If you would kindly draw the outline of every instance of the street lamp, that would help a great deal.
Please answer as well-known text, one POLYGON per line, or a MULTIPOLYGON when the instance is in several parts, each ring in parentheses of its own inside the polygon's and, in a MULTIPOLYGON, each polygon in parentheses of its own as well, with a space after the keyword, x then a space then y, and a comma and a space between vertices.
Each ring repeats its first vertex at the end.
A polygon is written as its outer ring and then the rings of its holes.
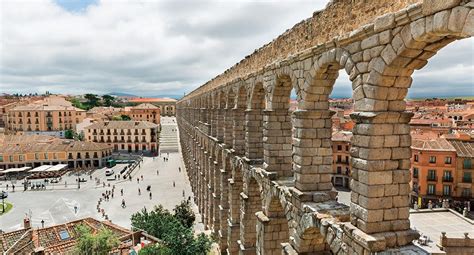
POLYGON ((77 172, 77 177, 78 185, 78 189, 80 189, 80 183, 79 172, 77 172))

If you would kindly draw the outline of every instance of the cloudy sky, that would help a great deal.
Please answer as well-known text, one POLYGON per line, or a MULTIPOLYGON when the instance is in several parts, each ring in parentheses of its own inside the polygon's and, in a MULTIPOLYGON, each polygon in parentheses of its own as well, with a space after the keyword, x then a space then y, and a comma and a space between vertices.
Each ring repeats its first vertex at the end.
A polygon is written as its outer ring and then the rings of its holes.
MULTIPOLYGON (((0 92, 13 93, 45 92, 78 94, 83 93, 95 93, 122 92, 142 96, 180 96, 192 90, 223 71, 301 20, 311 16, 313 11, 324 8, 328 0, 280 0, 276 1, 222 0, 173 0, 167 1, 135 0, 0 0, 0 92)), ((410 97, 474 95, 474 41, 469 39, 454 43, 434 57, 427 67, 415 73, 414 82, 410 91, 410 97)), ((332 94, 337 97, 351 96, 351 90, 347 76, 341 75, 332 94)))

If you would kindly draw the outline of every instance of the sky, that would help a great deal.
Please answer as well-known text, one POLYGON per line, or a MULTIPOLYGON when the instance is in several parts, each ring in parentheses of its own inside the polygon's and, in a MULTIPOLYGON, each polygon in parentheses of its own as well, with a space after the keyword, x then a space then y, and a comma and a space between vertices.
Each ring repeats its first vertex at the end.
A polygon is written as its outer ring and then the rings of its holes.
MULTIPOLYGON (((272 40, 295 24, 311 16, 313 12, 324 8, 328 0, 254 0, 171 0, 167 1, 137 0, 0 0, 0 93, 42 93, 46 92, 75 94, 90 93, 103 94, 113 92, 119 92, 142 96, 169 96, 178 97, 191 91, 224 71, 258 48, 272 40)), ((474 95, 474 39, 465 39, 451 44, 436 55, 424 69, 415 72, 413 84, 408 97, 424 97, 474 95)), ((348 77, 342 71, 332 93, 332 97, 350 97, 352 92, 348 77)))

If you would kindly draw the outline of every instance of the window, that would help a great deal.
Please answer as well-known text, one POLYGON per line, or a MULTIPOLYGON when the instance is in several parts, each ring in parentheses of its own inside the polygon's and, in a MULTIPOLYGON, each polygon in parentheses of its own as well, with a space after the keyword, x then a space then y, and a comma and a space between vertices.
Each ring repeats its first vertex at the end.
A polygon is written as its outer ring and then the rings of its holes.
POLYGON ((463 181, 461 182, 466 183, 471 183, 472 181, 472 176, 470 172, 464 172, 463 175, 463 181))
POLYGON ((48 153, 44 153, 44 158, 47 159, 48 159, 48 153))
POLYGON ((340 166, 338 166, 337 169, 337 174, 341 174, 342 170, 340 166))
POLYGON ((414 162, 418 162, 419 160, 418 154, 417 156, 415 153, 414 158, 414 162))
POLYGON ((451 171, 447 170, 445 170, 443 174, 443 181, 452 181, 452 175, 451 171))
POLYGON ((443 195, 446 196, 450 196, 451 194, 451 186, 447 185, 444 185, 443 188, 443 195))
POLYGON ((471 159, 466 158, 466 159, 463 160, 463 168, 466 169, 470 169, 472 168, 471 159))
POLYGON ((337 163, 340 163, 342 160, 342 156, 341 155, 337 155, 337 163))
POLYGON ((445 160, 445 164, 451 164, 452 162, 452 158, 450 157, 446 157, 445 160))
POLYGON ((430 156, 429 159, 429 163, 436 163, 436 156, 430 156))
POLYGON ((24 155, 19 155, 19 161, 23 161, 24 159, 24 155))
POLYGON ((342 145, 337 145, 337 150, 340 151, 342 150, 342 145))
POLYGON ((431 195, 435 194, 435 185, 433 184, 428 184, 427 194, 431 195))
POLYGON ((346 147, 346 151, 349 151, 349 146, 348 145, 344 146, 346 147))
POLYGON ((0 162, 3 162, 3 155, 0 155, 0 162))
POLYGON ((418 168, 413 168, 413 178, 418 178, 419 170, 418 168))
POLYGON ((11 154, 9 157, 9 161, 12 162, 14 161, 14 158, 11 154))
POLYGON ((428 170, 428 175, 427 177, 428 181, 436 181, 436 170, 428 170))

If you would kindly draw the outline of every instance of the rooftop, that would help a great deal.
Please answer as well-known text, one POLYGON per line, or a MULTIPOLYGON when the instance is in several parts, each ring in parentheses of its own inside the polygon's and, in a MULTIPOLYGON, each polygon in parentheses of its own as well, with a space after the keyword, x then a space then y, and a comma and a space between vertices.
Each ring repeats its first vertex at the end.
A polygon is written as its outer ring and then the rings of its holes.
POLYGON ((140 104, 134 107, 131 108, 133 109, 159 109, 159 108, 152 104, 148 103, 143 103, 141 104, 140 104))
POLYGON ((455 149, 456 149, 457 155, 459 157, 474 157, 474 142, 463 141, 455 140, 451 140, 450 142, 455 149))
POLYGON ((456 150, 446 139, 442 138, 435 138, 437 139, 424 140, 414 139, 412 142, 412 146, 411 146, 413 149, 431 151, 448 151, 455 152, 456 150))
POLYGON ((33 253, 35 249, 43 248, 45 253, 46 254, 70 252, 74 247, 76 243, 77 232, 75 228, 81 224, 88 226, 94 232, 96 232, 103 227, 112 231, 120 240, 129 239, 127 237, 131 235, 132 231, 126 229, 107 221, 99 221, 92 218, 86 218, 69 222, 64 224, 43 228, 33 229, 35 228, 24 229, 0 234, 0 249, 7 254, 28 254, 33 253))
POLYGON ((176 99, 168 98, 132 98, 134 99, 130 99, 129 102, 139 103, 143 103, 148 102, 146 103, 159 102, 170 102, 174 103, 178 101, 176 99))
POLYGON ((87 129, 102 129, 106 128, 111 129, 139 129, 156 128, 159 126, 155 124, 147 121, 107 121, 105 122, 98 122, 88 126, 84 128, 87 129))

